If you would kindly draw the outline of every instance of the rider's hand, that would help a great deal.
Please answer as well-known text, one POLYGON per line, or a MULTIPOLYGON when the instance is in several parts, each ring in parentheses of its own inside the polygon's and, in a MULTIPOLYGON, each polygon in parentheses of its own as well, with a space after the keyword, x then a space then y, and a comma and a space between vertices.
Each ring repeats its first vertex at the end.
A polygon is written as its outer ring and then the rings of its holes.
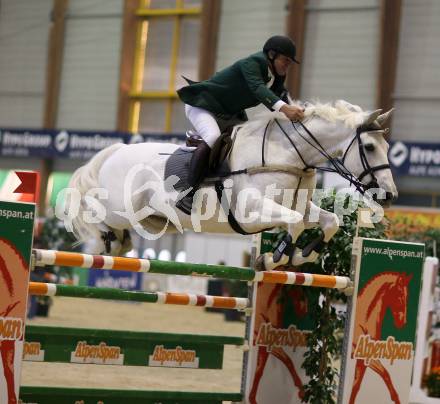
POLYGON ((288 119, 292 120, 293 121, 300 121, 304 119, 304 110, 301 108, 294 106, 286 104, 280 108, 280 112, 284 113, 288 119))

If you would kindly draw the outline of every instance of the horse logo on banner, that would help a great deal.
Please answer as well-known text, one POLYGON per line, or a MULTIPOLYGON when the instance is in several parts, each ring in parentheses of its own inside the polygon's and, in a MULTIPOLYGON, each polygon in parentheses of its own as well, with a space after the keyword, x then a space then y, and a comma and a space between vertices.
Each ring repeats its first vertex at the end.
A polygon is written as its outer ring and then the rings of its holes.
MULTIPOLYGON (((254 376, 248 398, 250 404, 255 404, 265 399, 260 396, 258 400, 259 387, 264 377, 272 372, 274 366, 278 366, 277 362, 283 364, 287 370, 291 380, 297 391, 297 397, 301 400, 304 396, 303 386, 306 382, 302 373, 301 364, 303 359, 302 354, 306 347, 308 336, 313 328, 309 325, 310 307, 316 303, 313 298, 316 292, 312 291, 305 291, 303 287, 294 286, 287 290, 283 285, 259 284, 258 289, 258 297, 256 305, 256 312, 254 330, 254 343, 256 351, 256 362, 254 376), (271 357, 278 361, 268 362, 271 357)), ((265 395, 263 391, 259 393, 265 395)))
POLYGON ((394 326, 398 329, 403 328, 407 322, 408 286, 413 276, 398 272, 384 272, 372 278, 362 289, 358 296, 356 312, 356 327, 354 331, 352 358, 356 359, 355 375, 349 403, 354 404, 367 368, 371 369, 381 377, 388 388, 392 401, 397 404, 401 402, 389 372, 382 362, 384 359, 389 360, 391 366, 396 359, 411 360, 414 345, 409 342, 396 342, 393 336, 389 336, 386 340, 382 342, 382 327, 386 313, 390 309, 394 322, 394 326))
POLYGON ((17 404, 16 382, 19 375, 15 373, 14 361, 17 341, 23 342, 24 330, 24 318, 23 314, 26 310, 26 302, 28 279, 29 275, 28 266, 19 252, 15 249, 13 245, 4 239, 0 238, 0 355, 3 375, 7 389, 7 404, 17 404))

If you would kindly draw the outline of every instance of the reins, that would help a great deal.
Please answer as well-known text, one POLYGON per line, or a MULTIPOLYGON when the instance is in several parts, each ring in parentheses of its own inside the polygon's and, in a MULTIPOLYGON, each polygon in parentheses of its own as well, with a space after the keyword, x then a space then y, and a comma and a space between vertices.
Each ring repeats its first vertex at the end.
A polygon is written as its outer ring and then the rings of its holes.
POLYGON ((365 194, 369 189, 378 187, 378 183, 376 178, 374 172, 381 170, 390 168, 390 164, 385 164, 371 167, 365 154, 364 146, 360 136, 367 128, 361 126, 356 129, 356 134, 345 151, 341 160, 333 157, 328 153, 309 129, 300 121, 296 122, 290 121, 298 136, 316 150, 330 163, 331 167, 313 166, 305 162, 295 143, 276 118, 275 121, 289 142, 294 148, 304 165, 304 170, 317 170, 325 172, 331 172, 336 173, 346 180, 358 190, 361 194, 365 194), (360 158, 364 171, 357 177, 349 171, 345 165, 345 159, 348 152, 357 139, 360 158), (371 175, 372 179, 368 184, 364 184, 360 181, 367 175, 371 175), (300 132, 295 123, 299 124, 311 140, 308 139, 300 132))
MULTIPOLYGON (((329 163, 331 167, 310 165, 305 160, 294 141, 286 130, 285 130, 277 118, 269 121, 265 127, 262 144, 261 166, 254 166, 221 174, 217 178, 224 178, 242 174, 253 175, 262 173, 279 172, 290 174, 299 177, 309 177, 315 175, 316 170, 324 172, 332 172, 337 174, 348 181, 352 185, 363 195, 370 189, 378 187, 377 179, 374 173, 381 170, 390 169, 390 164, 384 164, 372 167, 369 163, 365 153, 364 145, 360 134, 368 130, 363 125, 357 128, 355 136, 352 138, 341 159, 335 158, 330 155, 321 144, 314 134, 300 121, 290 121, 294 129, 299 137, 324 157, 329 163), (271 122, 275 122, 296 152, 303 164, 304 168, 288 165, 279 165, 275 164, 267 165, 265 159, 265 146, 271 122), (345 161, 347 154, 356 141, 358 142, 358 147, 360 159, 364 171, 357 177, 349 171, 345 165, 345 161), (371 181, 367 184, 362 183, 362 179, 367 175, 371 175, 371 181), (297 124, 307 133, 308 138, 298 129, 297 124)), ((231 148, 229 155, 233 152, 231 148)))

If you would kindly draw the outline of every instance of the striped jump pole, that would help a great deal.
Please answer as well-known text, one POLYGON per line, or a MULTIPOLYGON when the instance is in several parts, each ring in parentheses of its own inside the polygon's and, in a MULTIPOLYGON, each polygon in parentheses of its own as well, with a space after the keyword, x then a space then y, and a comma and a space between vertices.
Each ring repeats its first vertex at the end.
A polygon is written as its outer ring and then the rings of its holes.
POLYGON ((31 295, 48 296, 60 296, 82 298, 88 298, 127 301, 180 305, 196 306, 229 309, 244 309, 250 306, 248 298, 225 297, 221 296, 199 295, 183 293, 148 292, 128 291, 111 288, 85 287, 81 286, 62 285, 47 283, 29 282, 29 292, 31 295))
POLYGON ((96 255, 48 250, 34 249, 35 265, 39 266, 48 265, 54 265, 70 267, 77 267, 91 269, 102 269, 175 275, 204 276, 252 282, 259 282, 277 284, 293 284, 305 286, 344 289, 352 285, 348 277, 285 271, 256 271, 250 268, 243 268, 228 266, 186 263, 133 258, 96 255))

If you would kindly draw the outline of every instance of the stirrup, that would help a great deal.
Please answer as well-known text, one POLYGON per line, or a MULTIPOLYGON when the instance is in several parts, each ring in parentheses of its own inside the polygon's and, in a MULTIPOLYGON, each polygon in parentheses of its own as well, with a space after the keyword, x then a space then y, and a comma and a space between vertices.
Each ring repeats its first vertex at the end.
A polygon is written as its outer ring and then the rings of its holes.
POLYGON ((196 191, 194 190, 193 190, 176 202, 175 206, 183 212, 188 215, 191 215, 192 207, 193 203, 193 199, 196 191))
POLYGON ((203 138, 196 132, 192 130, 188 130, 186 133, 186 146, 189 147, 196 147, 202 142, 204 142, 203 138))

